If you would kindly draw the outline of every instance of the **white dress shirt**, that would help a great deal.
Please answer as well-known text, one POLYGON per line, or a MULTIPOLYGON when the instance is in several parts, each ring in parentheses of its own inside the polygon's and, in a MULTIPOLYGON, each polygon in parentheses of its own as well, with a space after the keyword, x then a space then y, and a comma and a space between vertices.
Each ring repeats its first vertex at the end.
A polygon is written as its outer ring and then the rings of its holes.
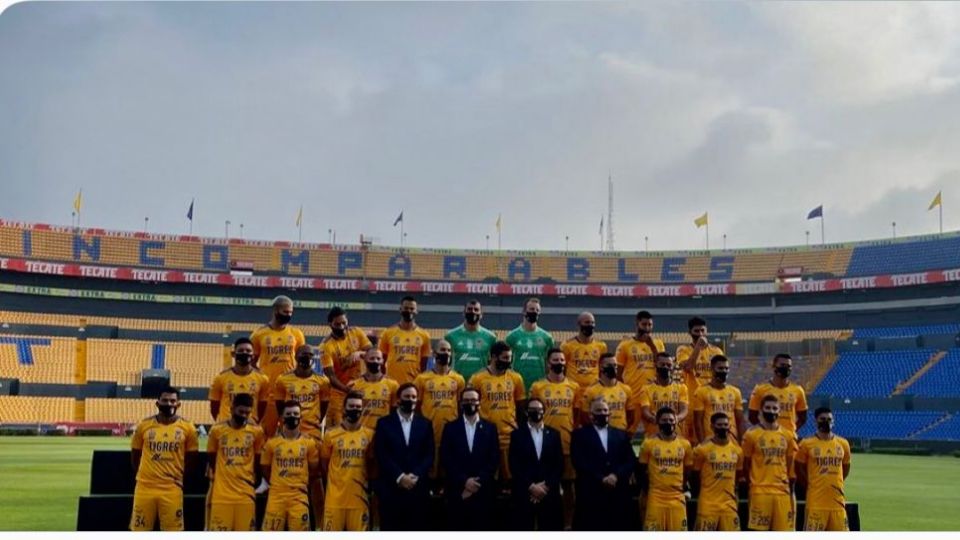
POLYGON ((608 428, 606 427, 601 428, 594 425, 595 428, 598 434, 603 447, 605 451, 608 451, 608 428))
POLYGON ((543 424, 536 424, 528 423, 528 424, 535 448, 538 460, 541 458, 542 451, 543 445, 543 424))
POLYGON ((410 441, 411 428, 414 415, 412 413, 408 419, 399 411, 397 413, 399 417, 406 445, 409 445, 410 441))
POLYGON ((477 427, 479 420, 479 414, 474 421, 469 420, 467 416, 463 416, 464 421, 467 440, 468 448, 471 453, 472 453, 475 435, 477 427))

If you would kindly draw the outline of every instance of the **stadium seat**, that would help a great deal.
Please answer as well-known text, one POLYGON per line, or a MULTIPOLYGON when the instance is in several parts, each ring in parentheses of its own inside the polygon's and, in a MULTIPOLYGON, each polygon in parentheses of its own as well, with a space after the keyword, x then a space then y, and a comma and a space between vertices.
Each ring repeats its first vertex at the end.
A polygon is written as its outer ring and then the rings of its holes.
POLYGON ((76 347, 76 340, 72 338, 53 337, 0 335, 0 373, 4 377, 15 378, 26 383, 45 383, 70 384, 74 382, 76 347))
POLYGON ((75 399, 68 397, 15 396, 0 396, 0 424, 45 423, 70 422, 74 421, 74 409, 75 399))
POLYGON ((905 273, 960 267, 960 237, 936 238, 925 240, 904 241, 891 244, 868 245, 855 247, 847 271, 847 276, 905 273))
MULTIPOLYGON (((935 411, 862 411, 834 410, 835 424, 834 432, 847 438, 906 439, 941 419, 945 416, 945 412, 935 411)), ((815 429, 815 422, 808 421, 800 431, 800 436, 805 437, 811 436, 815 429)))
MULTIPOLYGON (((151 399, 126 399, 86 398, 85 403, 85 421, 96 423, 126 423, 133 424, 157 413, 156 401, 151 399)), ((201 424, 212 423, 209 411, 209 402, 200 400, 182 400, 179 415, 194 423, 201 424)))
POLYGON ((915 349, 917 350, 865 352, 843 352, 827 375, 815 389, 815 393, 840 397, 889 397, 897 386, 908 379, 924 365, 936 351, 929 349, 915 349))
POLYGON ((906 389, 904 393, 927 397, 956 397, 960 391, 960 349, 951 349, 944 358, 943 358, 906 389))
POLYGON ((949 323, 945 324, 910 326, 860 328, 854 331, 853 337, 858 339, 871 338, 891 338, 918 337, 924 335, 955 335, 960 333, 960 323, 949 323))

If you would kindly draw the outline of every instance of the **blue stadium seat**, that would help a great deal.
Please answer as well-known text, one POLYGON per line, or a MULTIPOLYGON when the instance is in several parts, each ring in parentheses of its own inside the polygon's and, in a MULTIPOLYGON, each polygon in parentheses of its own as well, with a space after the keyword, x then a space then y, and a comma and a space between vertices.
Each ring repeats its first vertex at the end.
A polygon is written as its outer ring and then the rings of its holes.
POLYGON ((948 324, 942 324, 913 326, 881 327, 854 329, 853 338, 861 339, 868 338, 886 338, 917 337, 923 335, 955 335, 960 333, 960 323, 952 323, 948 324))
POLYGON ((931 429, 917 436, 916 439, 921 440, 945 440, 960 441, 960 414, 955 414, 944 422, 935 426, 931 429))
POLYGON ((956 397, 960 391, 960 349, 951 349, 943 359, 923 375, 904 392, 907 394, 928 397, 956 397))
POLYGON ((846 275, 853 276, 917 272, 960 267, 960 236, 950 238, 908 242, 885 245, 861 246, 855 247, 851 256, 846 275))
MULTIPOLYGON (((847 438, 904 439, 944 417, 945 413, 938 411, 834 411, 836 433, 847 438)), ((801 437, 807 437, 813 434, 815 427, 815 421, 811 418, 800 431, 801 437)))
POLYGON ((887 397, 892 393, 898 384, 906 380, 921 367, 923 366, 935 351, 931 349, 917 349, 902 351, 850 352, 841 353, 837 361, 813 393, 841 397, 887 397))

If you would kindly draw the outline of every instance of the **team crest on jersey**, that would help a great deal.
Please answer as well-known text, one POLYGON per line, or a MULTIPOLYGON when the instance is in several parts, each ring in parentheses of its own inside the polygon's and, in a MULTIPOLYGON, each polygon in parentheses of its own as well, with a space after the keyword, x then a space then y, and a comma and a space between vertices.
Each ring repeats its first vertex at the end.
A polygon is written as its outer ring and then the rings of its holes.
POLYGON ((541 338, 537 338, 536 342, 538 347, 544 347, 545 345, 545 341, 541 338))
POLYGON ((654 457, 656 458, 660 458, 661 454, 661 450, 659 448, 655 448, 653 452, 654 457))
POLYGON ((435 387, 435 383, 432 381, 430 382, 429 382, 427 386, 428 390, 433 391, 435 387))
POLYGON ((547 389, 548 390, 545 390, 544 394, 546 398, 550 398, 552 393, 551 390, 547 389))
POLYGON ((389 392, 388 391, 386 388, 382 388, 381 391, 381 396, 383 397, 387 397, 389 392))
POLYGON ((228 382, 227 387, 227 392, 232 394, 234 391, 234 385, 232 382, 228 382))
POLYGON ((179 441, 183 438, 184 434, 182 430, 178 429, 174 431, 174 439, 175 441, 179 441))
POLYGON ((679 392, 677 391, 673 391, 671 394, 671 396, 672 400, 677 401, 679 398, 679 392))
POLYGON ((569 388, 567 388, 566 393, 566 397, 570 398, 571 396, 572 398, 572 390, 569 388))
POLYGON ((395 336, 391 339, 393 345, 397 346, 400 344, 400 340, 399 336, 395 336))
POLYGON ((814 448, 814 456, 819 457, 820 457, 821 453, 821 449, 819 448, 814 448))
POLYGON ((758 441, 758 444, 761 448, 766 447, 766 440, 762 437, 760 437, 758 441))
POLYGON ((488 393, 492 391, 492 385, 491 383, 487 383, 483 386, 485 386, 485 391, 488 392, 488 393))
POLYGON ((265 336, 265 343, 267 347, 270 347, 271 345, 272 340, 271 337, 267 336, 266 338, 265 336))
POLYGON ((306 446, 300 446, 299 451, 299 457, 303 458, 306 457, 307 451, 307 450, 306 446))
POLYGON ((712 451, 711 451, 709 455, 709 461, 714 462, 718 461, 717 460, 717 457, 716 452, 712 451))
POLYGON ((478 348, 482 348, 484 345, 484 341, 481 339, 477 339, 475 342, 475 347, 478 348))
POLYGON ((155 441, 156 439, 156 431, 154 430, 149 430, 147 433, 147 437, 149 441, 155 441))
POLYGON ((338 448, 343 448, 345 445, 344 438, 343 440, 342 438, 338 440, 337 443, 338 448))

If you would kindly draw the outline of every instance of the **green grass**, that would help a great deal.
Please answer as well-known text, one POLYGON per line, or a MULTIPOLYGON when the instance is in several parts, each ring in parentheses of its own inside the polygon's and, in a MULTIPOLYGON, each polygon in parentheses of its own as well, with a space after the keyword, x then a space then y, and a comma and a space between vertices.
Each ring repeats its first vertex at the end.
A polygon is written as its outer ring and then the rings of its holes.
MULTIPOLYGON (((127 449, 130 439, 105 437, 77 438, 0 437, 0 478, 4 487, 0 491, 0 530, 10 531, 53 530, 75 530, 78 497, 89 492, 89 471, 93 449, 127 449)), ((847 483, 848 500, 859 502, 863 530, 900 530, 939 531, 960 529, 960 459, 952 457, 897 456, 872 454, 856 454, 854 458, 852 474, 847 483)))

